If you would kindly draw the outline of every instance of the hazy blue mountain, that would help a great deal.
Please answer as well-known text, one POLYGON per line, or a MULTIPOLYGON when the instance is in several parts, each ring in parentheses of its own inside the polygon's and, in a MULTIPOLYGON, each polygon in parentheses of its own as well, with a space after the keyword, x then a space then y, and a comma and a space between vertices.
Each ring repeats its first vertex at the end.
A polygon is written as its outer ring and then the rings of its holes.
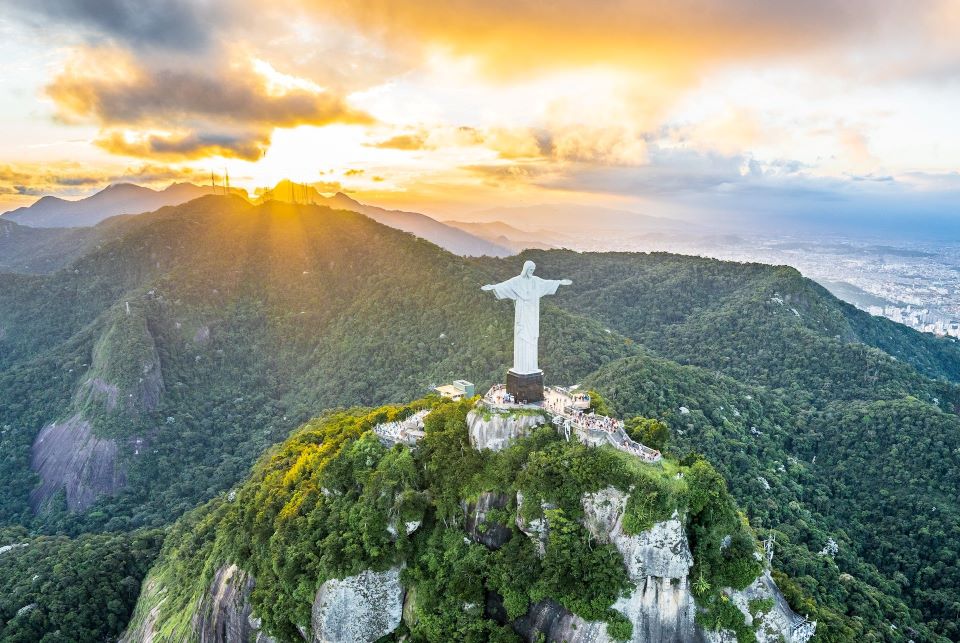
POLYGON ((91 226, 107 218, 121 214, 132 214, 151 211, 164 206, 180 204, 215 191, 213 187, 182 183, 175 183, 161 191, 129 183, 118 183, 110 186, 88 197, 73 201, 51 196, 44 196, 31 205, 15 209, 0 215, 3 219, 33 227, 53 228, 91 226))

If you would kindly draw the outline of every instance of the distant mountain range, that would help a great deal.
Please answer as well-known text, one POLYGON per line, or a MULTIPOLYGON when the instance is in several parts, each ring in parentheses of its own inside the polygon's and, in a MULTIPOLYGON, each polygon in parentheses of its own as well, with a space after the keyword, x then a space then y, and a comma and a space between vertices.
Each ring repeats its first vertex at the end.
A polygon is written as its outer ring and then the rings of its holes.
MULTIPOLYGON (((113 216, 153 211, 161 207, 178 205, 215 192, 218 188, 187 183, 176 183, 163 190, 155 190, 129 183, 113 184, 89 197, 73 201, 45 195, 32 205, 19 208, 0 215, 0 222, 11 222, 33 228, 76 228, 93 226, 113 216)), ((414 234, 458 255, 504 257, 515 253, 511 246, 490 241, 483 235, 476 235, 458 227, 447 225, 421 213, 385 209, 361 203, 340 192, 331 197, 325 197, 311 186, 295 184, 285 180, 259 196, 259 201, 275 200, 289 202, 309 203, 358 212, 380 223, 414 234)), ((17 230, 17 244, 48 245, 58 235, 42 234, 30 235, 29 231, 17 230)), ((10 225, 4 225, 8 242, 14 233, 10 225)), ((49 264, 36 264, 36 253, 31 253, 34 269, 49 264)), ((246 191, 232 189, 235 194, 247 197, 246 191)), ((0 260, 0 267, 9 266, 9 261, 0 260)), ((0 249, 4 248, 4 241, 0 238, 0 249)))
POLYGON ((214 193, 216 189, 210 186, 199 186, 189 183, 175 183, 162 190, 156 190, 130 183, 120 183, 111 185, 89 197, 73 201, 53 196, 44 196, 33 204, 4 213, 2 218, 24 225, 41 228, 81 227, 94 225, 107 218, 122 214, 132 214, 150 211, 166 206, 178 205, 202 196, 214 193))
POLYGON ((509 248, 515 252, 520 252, 527 249, 573 248, 572 240, 560 233, 552 231, 540 231, 534 232, 518 228, 502 221, 481 222, 443 221, 446 225, 454 227, 486 240, 492 243, 509 248))
POLYGON ((508 245, 491 240, 487 235, 474 233, 459 226, 443 223, 421 213, 397 210, 390 210, 361 203, 340 191, 328 198, 311 186, 293 183, 285 180, 280 182, 271 190, 260 194, 259 201, 266 201, 272 199, 285 202, 308 203, 361 213, 382 224, 405 231, 427 240, 449 251, 462 256, 489 256, 502 257, 515 254, 515 250, 508 245))

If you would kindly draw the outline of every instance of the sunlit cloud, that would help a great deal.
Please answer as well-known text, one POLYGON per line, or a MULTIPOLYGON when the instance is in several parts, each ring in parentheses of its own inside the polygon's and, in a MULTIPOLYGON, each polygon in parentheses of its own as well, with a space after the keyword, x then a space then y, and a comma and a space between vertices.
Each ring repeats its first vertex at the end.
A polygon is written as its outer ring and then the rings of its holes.
POLYGON ((14 99, 0 109, 31 129, 0 142, 0 161, 27 173, 2 185, 8 195, 20 186, 33 192, 96 189, 101 183, 70 174, 76 185, 55 182, 35 160, 61 166, 75 156, 99 168, 90 178, 121 176, 116 164, 157 163, 198 174, 226 168, 236 184, 261 189, 285 178, 425 211, 562 199, 652 204, 736 211, 736 199, 771 207, 796 199, 858 199, 885 189, 920 195, 950 189, 945 178, 960 165, 960 138, 954 116, 960 109, 959 1, 938 0, 904 3, 870 0, 846 5, 828 1, 690 0, 684 3, 464 0, 443 3, 304 0, 157 0, 142 4, 125 0, 19 2, 0 22, 0 30, 37 55, 15 57, 12 73, 0 81, 14 99), (39 146, 29 146, 34 131, 45 133, 39 146))
POLYGON ((273 128, 335 123, 371 123, 372 118, 349 106, 345 99, 311 83, 286 76, 261 61, 240 60, 223 68, 211 71, 192 68, 149 67, 121 50, 80 48, 76 50, 63 70, 47 87, 46 92, 57 108, 57 116, 67 122, 94 122, 104 129, 96 143, 109 151, 130 156, 185 158, 216 156, 236 157, 251 160, 258 158, 269 145, 273 128), (131 128, 140 128, 139 135, 131 128))
POLYGON ((148 186, 165 186, 173 182, 203 182, 206 178, 203 173, 189 167, 152 164, 147 163, 128 167, 92 168, 80 163, 64 162, 60 163, 0 165, 0 196, 10 197, 51 195, 68 197, 84 195, 92 189, 100 189, 112 183, 132 182, 148 186))

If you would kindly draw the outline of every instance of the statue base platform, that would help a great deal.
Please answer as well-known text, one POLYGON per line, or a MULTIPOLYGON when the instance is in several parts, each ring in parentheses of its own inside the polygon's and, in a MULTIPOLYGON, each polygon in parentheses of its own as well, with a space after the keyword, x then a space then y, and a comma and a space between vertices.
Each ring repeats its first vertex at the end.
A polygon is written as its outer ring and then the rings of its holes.
POLYGON ((517 403, 534 403, 543 401, 544 395, 543 372, 539 371, 535 373, 521 374, 508 370, 506 384, 507 392, 511 395, 517 403))

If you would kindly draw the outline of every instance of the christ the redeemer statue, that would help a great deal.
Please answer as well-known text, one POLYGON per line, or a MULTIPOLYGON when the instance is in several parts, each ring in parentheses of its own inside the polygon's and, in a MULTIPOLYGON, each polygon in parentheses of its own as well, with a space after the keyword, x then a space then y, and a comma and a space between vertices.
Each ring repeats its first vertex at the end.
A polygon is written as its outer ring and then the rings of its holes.
POLYGON ((568 285, 572 283, 569 279, 557 280, 549 280, 534 276, 535 265, 534 261, 525 261, 521 274, 498 284, 486 285, 481 288, 485 291, 492 291, 498 299, 510 299, 515 301, 514 346, 514 359, 513 366, 508 373, 507 389, 518 401, 525 400, 531 402, 540 401, 543 396, 543 379, 542 372, 538 367, 539 313, 540 298, 546 295, 554 295, 560 285, 568 285))

